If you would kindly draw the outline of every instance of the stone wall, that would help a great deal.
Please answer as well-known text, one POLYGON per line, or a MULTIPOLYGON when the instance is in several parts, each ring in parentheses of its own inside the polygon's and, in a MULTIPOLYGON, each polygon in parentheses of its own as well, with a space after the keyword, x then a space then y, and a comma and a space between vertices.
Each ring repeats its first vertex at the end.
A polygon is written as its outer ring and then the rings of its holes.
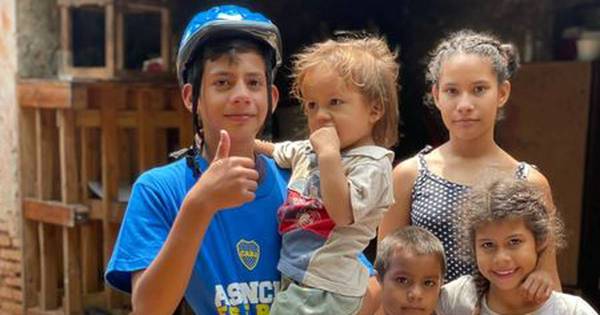
POLYGON ((23 300, 21 274, 20 214, 19 176, 18 139, 18 108, 16 104, 15 81, 17 70, 17 59, 15 5, 16 1, 0 1, 0 127, 0 156, 2 160, 0 164, 0 314, 22 314, 21 305, 23 300))

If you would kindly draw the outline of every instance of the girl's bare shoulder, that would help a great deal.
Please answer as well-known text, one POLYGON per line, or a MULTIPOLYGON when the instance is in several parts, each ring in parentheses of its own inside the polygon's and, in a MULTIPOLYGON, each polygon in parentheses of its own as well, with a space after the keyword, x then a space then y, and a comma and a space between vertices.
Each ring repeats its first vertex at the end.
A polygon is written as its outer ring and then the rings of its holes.
POLYGON ((393 170, 393 176, 395 180, 403 181, 408 180, 412 181, 417 177, 418 169, 418 156, 414 156, 405 160, 404 160, 395 166, 393 170))

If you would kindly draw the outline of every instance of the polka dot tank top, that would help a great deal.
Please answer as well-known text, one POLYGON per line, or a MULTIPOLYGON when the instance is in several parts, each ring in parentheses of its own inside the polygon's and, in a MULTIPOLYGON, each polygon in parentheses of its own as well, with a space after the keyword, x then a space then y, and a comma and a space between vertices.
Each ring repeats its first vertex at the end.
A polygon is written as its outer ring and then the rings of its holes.
MULTIPOLYGON (((433 149, 430 145, 417 154, 418 164, 418 172, 411 195, 412 200, 410 217, 412 225, 422 227, 430 231, 442 241, 446 254, 448 266, 445 281, 449 282, 463 275, 472 274, 475 267, 459 258, 458 245, 455 239, 455 232, 456 228, 454 222, 456 218, 458 205, 465 197, 470 188, 467 186, 451 182, 431 172, 428 168, 424 156, 433 149)), ((519 179, 526 179, 531 165, 521 161, 517 168, 515 176, 519 179)))

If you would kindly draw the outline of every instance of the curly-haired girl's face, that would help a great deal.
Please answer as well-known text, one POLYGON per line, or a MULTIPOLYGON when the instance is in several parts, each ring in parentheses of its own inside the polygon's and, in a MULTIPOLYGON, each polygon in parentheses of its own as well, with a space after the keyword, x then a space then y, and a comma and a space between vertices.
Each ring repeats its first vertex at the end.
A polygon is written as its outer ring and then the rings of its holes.
POLYGON ((507 219, 488 223, 477 229, 475 235, 475 249, 477 265, 479 270, 484 277, 490 281, 490 290, 514 290, 518 289, 523 280, 534 270, 537 262, 538 254, 536 243, 533 233, 526 226, 524 221, 521 217, 520 219, 507 219))

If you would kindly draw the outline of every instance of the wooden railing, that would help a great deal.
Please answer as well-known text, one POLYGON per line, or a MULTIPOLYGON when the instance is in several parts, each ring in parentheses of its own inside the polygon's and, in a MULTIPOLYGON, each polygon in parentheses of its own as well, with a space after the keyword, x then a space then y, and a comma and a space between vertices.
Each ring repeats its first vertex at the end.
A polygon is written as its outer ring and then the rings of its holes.
POLYGON ((191 143, 191 117, 182 104, 177 86, 172 84, 113 82, 73 82, 50 80, 24 80, 18 84, 18 99, 21 110, 21 143, 23 195, 23 245, 25 307, 28 314, 82 314, 87 307, 109 308, 112 312, 127 311, 129 299, 109 288, 103 281, 104 268, 110 256, 126 204, 119 197, 119 189, 128 187, 143 170, 166 162, 168 151, 191 143), (95 182, 100 189, 100 194, 94 194, 89 187, 95 182))

